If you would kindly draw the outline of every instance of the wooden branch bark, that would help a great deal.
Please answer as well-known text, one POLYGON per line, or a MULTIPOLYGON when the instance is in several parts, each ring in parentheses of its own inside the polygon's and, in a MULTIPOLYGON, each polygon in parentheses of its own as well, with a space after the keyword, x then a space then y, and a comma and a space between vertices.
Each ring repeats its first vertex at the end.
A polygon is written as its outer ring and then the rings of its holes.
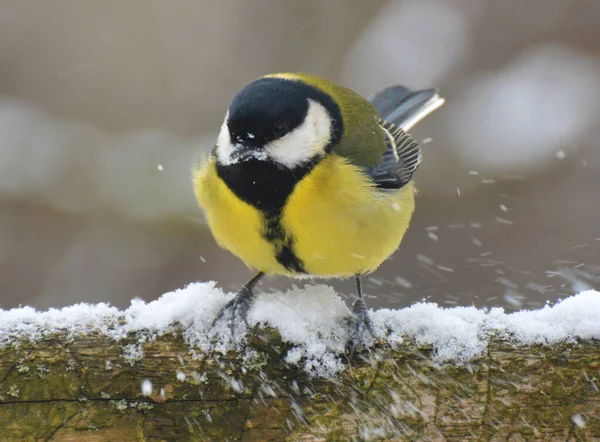
POLYGON ((552 441, 600 440, 600 343, 584 342, 547 348, 538 346, 516 348, 503 341, 493 342, 484 358, 462 367, 449 364, 440 366, 431 362, 431 350, 410 345, 394 350, 384 347, 357 360, 350 369, 331 380, 314 379, 282 362, 281 356, 286 349, 275 331, 270 330, 254 335, 251 345, 258 351, 258 361, 247 367, 234 355, 198 359, 191 356, 188 346, 178 337, 163 337, 143 345, 143 359, 130 363, 123 358, 124 346, 138 341, 136 337, 117 343, 99 335, 83 336, 71 341, 59 336, 33 344, 26 342, 0 349, 0 440, 5 441, 209 441, 263 441, 434 440, 463 441, 467 440, 552 441), (142 396, 140 385, 145 378, 152 382, 154 390, 150 397, 142 396))

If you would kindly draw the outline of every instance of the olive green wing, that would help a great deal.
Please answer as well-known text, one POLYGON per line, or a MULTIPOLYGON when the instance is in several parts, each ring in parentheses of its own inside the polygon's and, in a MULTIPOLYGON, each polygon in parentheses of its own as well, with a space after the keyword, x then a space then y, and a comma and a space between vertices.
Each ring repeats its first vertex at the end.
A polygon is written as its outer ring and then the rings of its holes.
POLYGON ((421 152, 418 143, 406 132, 428 115, 442 105, 444 101, 435 89, 412 91, 403 86, 391 86, 377 92, 368 100, 351 90, 319 76, 303 73, 277 74, 305 82, 329 94, 339 105, 343 120, 344 130, 342 138, 333 148, 334 153, 347 159, 352 163, 363 168, 377 186, 384 188, 399 188, 407 183, 422 160, 421 152))
POLYGON ((389 189, 397 189, 402 187, 410 181, 413 173, 422 161, 422 154, 418 143, 406 132, 429 114, 443 105, 444 101, 435 89, 422 90, 414 92, 403 86, 391 86, 376 93, 370 100, 373 106, 378 112, 378 116, 374 118, 373 123, 369 122, 366 130, 362 129, 356 133, 351 133, 347 139, 343 139, 341 149, 337 153, 353 160, 356 164, 361 165, 377 187, 389 189))
POLYGON ((388 148, 388 135, 380 124, 381 118, 376 108, 368 100, 351 91, 338 100, 342 112, 344 128, 344 134, 338 144, 333 148, 333 152, 346 158, 355 165, 367 167, 376 165, 381 163, 384 155, 388 148))

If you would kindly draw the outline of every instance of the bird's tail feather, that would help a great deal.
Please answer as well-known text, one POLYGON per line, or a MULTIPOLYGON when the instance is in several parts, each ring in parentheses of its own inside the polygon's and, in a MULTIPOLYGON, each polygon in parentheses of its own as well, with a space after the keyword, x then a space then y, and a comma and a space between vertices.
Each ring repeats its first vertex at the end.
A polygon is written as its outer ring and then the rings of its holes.
POLYGON ((369 99, 379 112, 382 118, 387 122, 393 124, 407 132, 423 119, 443 105, 445 101, 439 94, 437 89, 428 89, 416 91, 412 91, 404 86, 394 85, 383 89, 377 92, 372 96, 369 99))

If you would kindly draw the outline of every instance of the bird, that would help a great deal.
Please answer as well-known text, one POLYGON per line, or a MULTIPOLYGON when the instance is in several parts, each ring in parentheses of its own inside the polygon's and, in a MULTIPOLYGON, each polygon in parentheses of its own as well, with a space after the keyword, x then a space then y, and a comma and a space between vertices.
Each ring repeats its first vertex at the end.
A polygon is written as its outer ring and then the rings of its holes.
POLYGON ((436 89, 412 90, 402 85, 392 85, 379 90, 368 99, 350 89, 317 75, 305 73, 276 73, 263 76, 249 83, 235 95, 228 108, 215 145, 208 159, 194 168, 193 177, 195 196, 216 242, 257 272, 216 315, 215 322, 228 315, 231 331, 240 320, 247 324, 247 316, 254 297, 254 288, 265 275, 284 275, 295 278, 355 278, 357 295, 352 307, 350 346, 352 350, 361 343, 366 329, 373 338, 377 339, 364 297, 361 278, 372 273, 397 250, 414 213, 416 189, 412 177, 423 158, 419 144, 407 131, 446 102, 436 89))

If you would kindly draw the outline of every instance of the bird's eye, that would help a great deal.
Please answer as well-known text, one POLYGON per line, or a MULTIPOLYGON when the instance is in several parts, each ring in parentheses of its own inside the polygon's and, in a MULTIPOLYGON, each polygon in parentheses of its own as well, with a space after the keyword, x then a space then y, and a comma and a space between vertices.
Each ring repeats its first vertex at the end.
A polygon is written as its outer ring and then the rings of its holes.
POLYGON ((287 132, 287 127, 285 124, 281 124, 277 126, 274 129, 273 133, 276 138, 280 138, 284 136, 287 132))

